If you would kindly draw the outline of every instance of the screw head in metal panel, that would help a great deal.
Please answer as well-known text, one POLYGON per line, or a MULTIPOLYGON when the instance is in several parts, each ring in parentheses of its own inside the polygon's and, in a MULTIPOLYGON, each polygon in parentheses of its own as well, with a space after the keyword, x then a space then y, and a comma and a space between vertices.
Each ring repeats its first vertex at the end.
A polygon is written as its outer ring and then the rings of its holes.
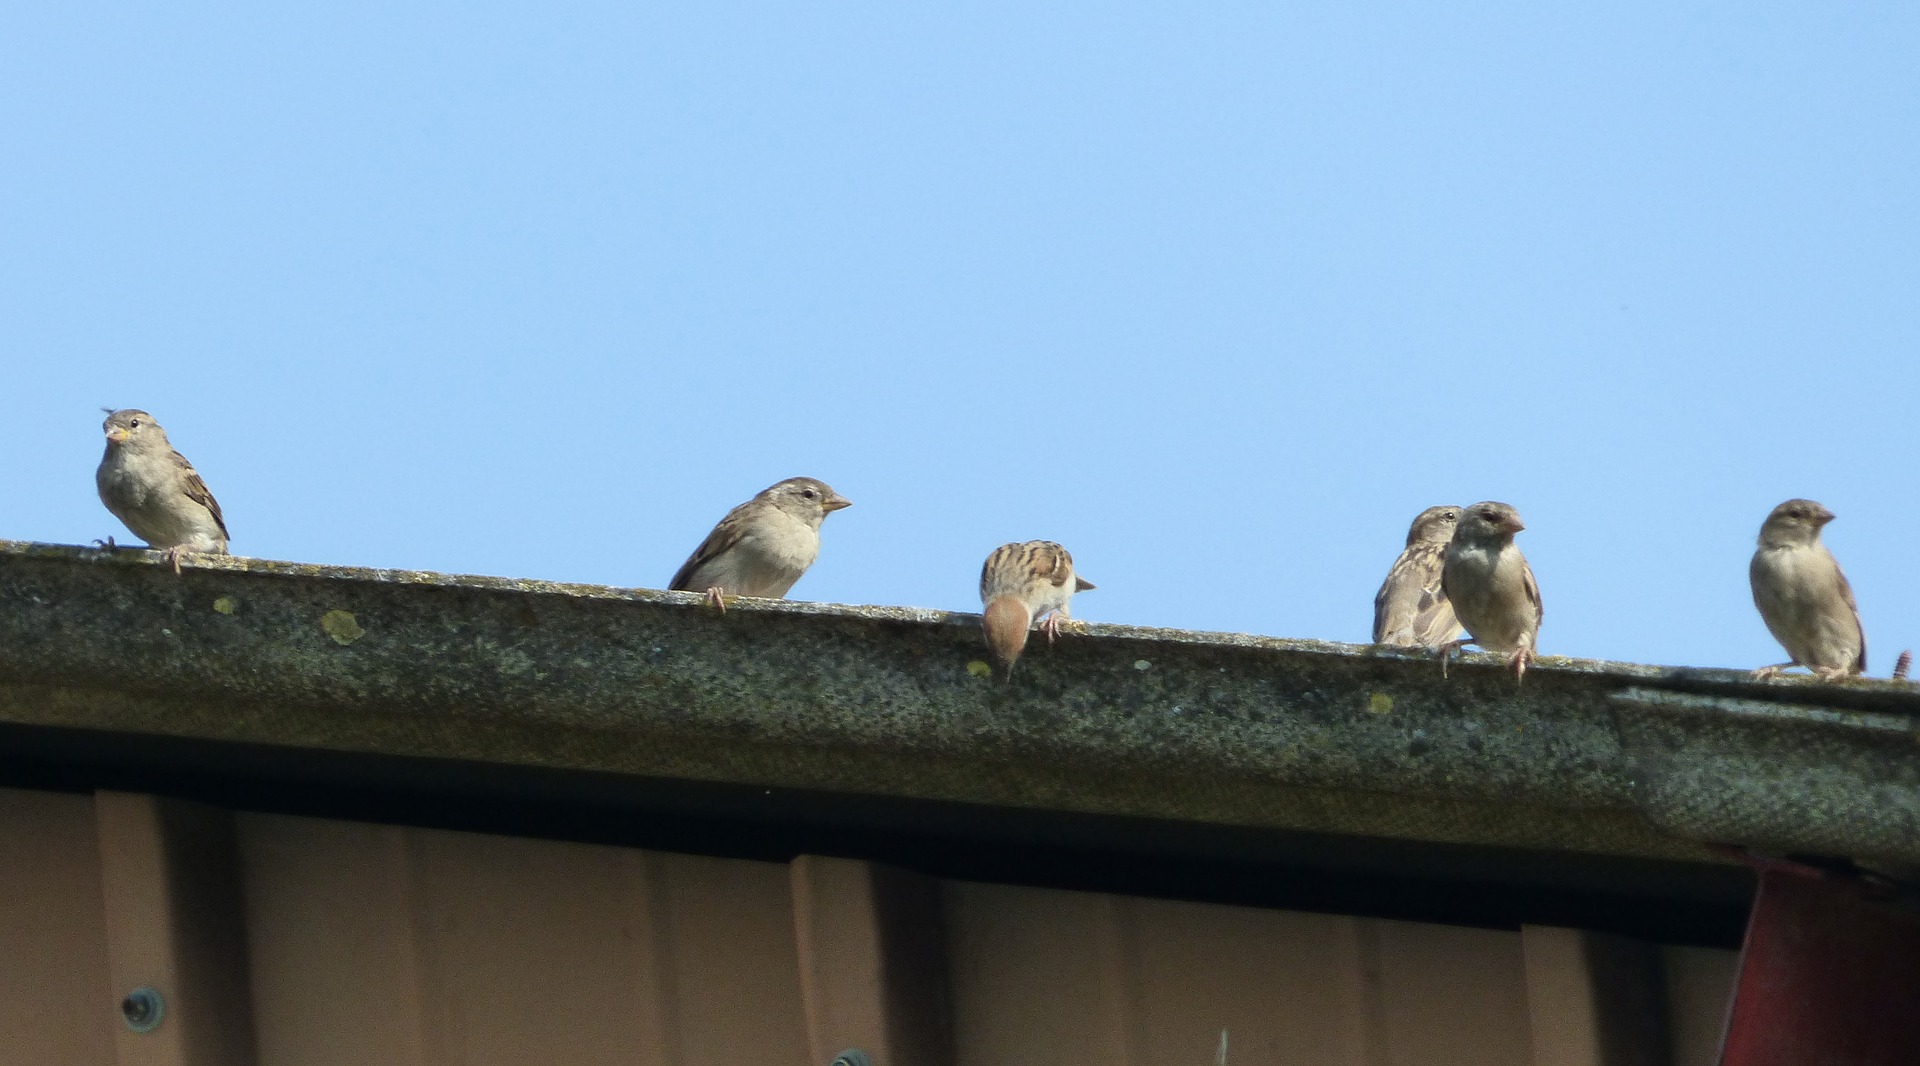
POLYGON ((873 1066, 872 1059, 864 1051, 857 1048, 844 1050, 832 1060, 830 1066, 873 1066))
POLYGON ((160 1025, 165 1011, 165 1000, 157 989, 147 986, 142 986, 131 991, 121 1000, 120 1009, 124 1020, 130 1030, 137 1033, 151 1032, 160 1025))

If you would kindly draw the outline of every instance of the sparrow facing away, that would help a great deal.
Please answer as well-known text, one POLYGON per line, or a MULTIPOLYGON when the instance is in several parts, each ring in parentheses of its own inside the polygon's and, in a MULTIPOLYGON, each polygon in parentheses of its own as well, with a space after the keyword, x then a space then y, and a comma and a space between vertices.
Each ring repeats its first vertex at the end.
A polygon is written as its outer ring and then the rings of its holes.
POLYGON ((178 574, 183 553, 227 554, 229 537, 220 507, 195 469, 170 443, 165 430, 145 410, 125 409, 110 412, 102 425, 108 442, 96 473, 97 491, 104 505, 151 549, 163 551, 178 574))
POLYGON ((1376 595, 1372 642, 1394 645, 1436 647, 1454 638, 1461 630, 1454 611, 1440 585, 1446 548, 1453 535, 1461 509, 1456 505, 1428 507, 1415 518, 1408 533, 1405 548, 1396 560, 1376 595))
POLYGON ((1804 666, 1825 680, 1836 680, 1866 671, 1866 646, 1854 596, 1835 558, 1821 540, 1821 529, 1836 516, 1814 500, 1792 499, 1777 505, 1764 521, 1750 565, 1750 581, 1755 604, 1768 629, 1790 654, 1791 662, 1768 666, 1754 672, 1755 679, 1769 678, 1794 665, 1804 666))
POLYGON ((1037 540, 1003 545, 988 555, 982 570, 980 592, 984 608, 983 627, 991 653, 1008 678, 1024 648, 1030 628, 1038 621, 1052 644, 1062 619, 1069 617, 1069 601, 1075 592, 1092 589, 1096 586, 1075 574, 1071 554, 1058 543, 1037 540))
POLYGON ((728 512, 670 580, 670 590, 705 592, 712 605, 724 612, 724 595, 782 598, 817 558, 820 543, 819 530, 827 514, 852 504, 824 483, 813 478, 797 477, 779 482, 728 512))
POLYGON ((1485 651, 1508 654, 1517 678, 1523 681, 1526 665, 1533 660, 1544 607, 1536 580, 1522 553, 1513 543, 1514 535, 1525 528, 1513 506, 1489 500, 1463 509, 1445 555, 1441 587, 1470 637, 1442 646, 1443 676, 1447 657, 1455 647, 1474 642, 1485 651))

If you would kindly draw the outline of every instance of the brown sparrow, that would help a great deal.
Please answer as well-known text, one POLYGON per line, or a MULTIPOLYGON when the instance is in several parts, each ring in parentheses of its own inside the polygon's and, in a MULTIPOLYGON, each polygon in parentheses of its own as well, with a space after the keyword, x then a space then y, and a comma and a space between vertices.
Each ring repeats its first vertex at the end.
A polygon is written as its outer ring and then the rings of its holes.
POLYGON ((1832 554, 1821 540, 1821 529, 1836 516, 1814 500, 1794 499, 1779 504, 1764 521, 1750 566, 1750 582, 1755 603, 1768 629, 1792 657, 1789 662, 1761 668, 1752 675, 1758 679, 1769 678, 1794 665, 1804 666, 1825 680, 1835 680, 1866 671, 1866 652, 1864 635, 1851 587, 1832 554))
POLYGON ((1461 630, 1454 611, 1441 587, 1441 573, 1447 547, 1453 535, 1460 511, 1456 505, 1430 506, 1415 518, 1407 535, 1406 544, 1376 595, 1372 642, 1392 645, 1436 647, 1454 638, 1461 630))
POLYGON ((1488 500, 1464 509, 1445 553, 1441 586, 1469 637, 1442 646, 1443 676, 1447 657, 1457 647, 1471 642, 1490 652, 1508 654, 1517 677, 1523 681, 1526 667, 1534 658, 1543 605, 1535 577, 1520 550, 1513 543, 1514 535, 1525 528, 1513 506, 1488 500))
POLYGON ((104 505, 152 550, 162 550, 178 574, 183 553, 227 554, 229 538, 219 505, 191 464, 171 446, 165 430, 145 410, 125 409, 110 412, 103 425, 108 444, 96 472, 97 491, 104 505))
POLYGON ((1034 623, 1040 622, 1050 644, 1056 638, 1061 619, 1069 617, 1069 601, 1075 592, 1092 589, 1096 586, 1075 574, 1072 557, 1065 548, 1054 542, 1037 540, 1003 545, 989 554, 983 567, 980 584, 985 634, 991 653, 1009 679, 1034 623))
POLYGON ((705 592, 712 605, 724 611, 724 595, 782 598, 817 558, 820 544, 819 530, 827 514, 851 504, 818 479, 799 477, 778 482, 732 510, 721 520, 671 579, 670 590, 705 592))

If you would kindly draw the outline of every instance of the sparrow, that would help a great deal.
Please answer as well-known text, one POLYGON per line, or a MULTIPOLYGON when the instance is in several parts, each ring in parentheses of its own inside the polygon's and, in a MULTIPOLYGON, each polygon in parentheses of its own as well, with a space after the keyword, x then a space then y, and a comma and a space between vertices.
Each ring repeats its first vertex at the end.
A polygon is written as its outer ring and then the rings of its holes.
POLYGON ((1406 544, 1376 595, 1372 642, 1395 645, 1435 647, 1455 637, 1460 629, 1454 610, 1441 587, 1441 573, 1446 552, 1461 510, 1452 504, 1427 508, 1414 519, 1407 536, 1406 544))
POLYGON ((1769 678, 1794 665, 1804 666, 1825 680, 1835 680, 1866 671, 1866 652, 1864 635, 1852 590, 1835 559, 1820 539, 1822 528, 1836 516, 1820 504, 1806 499, 1791 499, 1776 506, 1764 521, 1750 565, 1750 581, 1755 604, 1771 634, 1782 644, 1791 657, 1789 662, 1755 670, 1755 679, 1769 678))
POLYGON ((1444 677, 1447 657, 1458 647, 1473 642, 1486 651, 1508 654, 1517 678, 1523 681, 1526 667, 1534 658, 1538 631, 1543 615, 1542 599, 1534 575, 1520 550, 1513 543, 1514 535, 1525 528, 1514 508, 1504 503, 1489 501, 1474 504, 1462 511, 1445 553, 1441 587, 1469 637, 1441 646, 1444 677))
POLYGON ((819 529, 828 513, 851 505, 851 501, 835 493, 827 484, 812 478, 798 477, 780 481, 728 512, 670 580, 670 590, 705 592, 711 604, 724 612, 724 595, 782 598, 817 558, 820 544, 819 529))
POLYGON ((1009 679, 1034 623, 1039 622, 1051 645, 1057 634, 1060 622, 1069 616, 1069 602, 1074 593, 1092 589, 1096 586, 1075 574, 1072 557, 1065 548, 1054 542, 1036 540, 1023 543, 1008 543, 992 551, 984 563, 980 584, 984 631, 991 653, 1009 679))
POLYGON ((104 505, 151 549, 164 551, 175 572, 179 573, 183 553, 228 554, 229 535, 219 505, 189 461, 173 448, 163 427, 147 412, 136 409, 111 410, 103 424, 107 444, 96 474, 97 491, 104 505))

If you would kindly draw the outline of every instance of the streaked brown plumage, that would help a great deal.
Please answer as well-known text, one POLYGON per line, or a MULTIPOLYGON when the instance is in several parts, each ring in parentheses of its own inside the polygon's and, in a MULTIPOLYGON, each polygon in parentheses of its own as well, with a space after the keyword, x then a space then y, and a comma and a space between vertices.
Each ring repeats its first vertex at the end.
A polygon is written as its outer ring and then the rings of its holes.
POLYGON ((182 553, 227 554, 229 538, 220 506, 191 464, 171 445, 165 431, 149 413, 135 408, 111 411, 102 426, 108 443, 95 475, 98 494, 104 505, 151 549, 164 551, 175 572, 179 572, 182 553))
POLYGON ((1408 532, 1405 549, 1397 558, 1376 595, 1372 642, 1395 645, 1436 647, 1454 638, 1461 631, 1456 615, 1441 586, 1445 552, 1455 529, 1460 509, 1452 504, 1427 508, 1416 517, 1408 532))
POLYGON ((1092 589, 1096 586, 1075 574, 1071 555, 1058 543, 1040 540, 1007 544, 995 549, 987 558, 982 570, 980 593, 984 609, 983 626, 991 654, 1008 677, 1021 654, 1033 623, 1040 621, 1050 643, 1056 638, 1060 620, 1069 616, 1069 603, 1073 593, 1092 589))
POLYGON ((1543 604, 1538 585, 1525 558, 1513 541, 1514 535, 1525 528, 1513 506, 1495 501, 1484 501, 1463 509, 1446 553, 1443 571, 1443 588, 1469 638, 1452 642, 1442 648, 1444 674, 1446 657, 1456 647, 1471 642, 1490 652, 1508 654, 1517 677, 1523 680, 1525 669, 1535 656, 1538 630, 1543 616, 1543 604))
POLYGON ((1835 515, 1812 500, 1793 499, 1776 506, 1764 522, 1750 566, 1750 580, 1755 604, 1770 632, 1789 653, 1791 661, 1755 670, 1755 678, 1769 678, 1796 664, 1828 680, 1837 680, 1866 670, 1866 645, 1854 595, 1835 558, 1821 540, 1821 530, 1835 515))

